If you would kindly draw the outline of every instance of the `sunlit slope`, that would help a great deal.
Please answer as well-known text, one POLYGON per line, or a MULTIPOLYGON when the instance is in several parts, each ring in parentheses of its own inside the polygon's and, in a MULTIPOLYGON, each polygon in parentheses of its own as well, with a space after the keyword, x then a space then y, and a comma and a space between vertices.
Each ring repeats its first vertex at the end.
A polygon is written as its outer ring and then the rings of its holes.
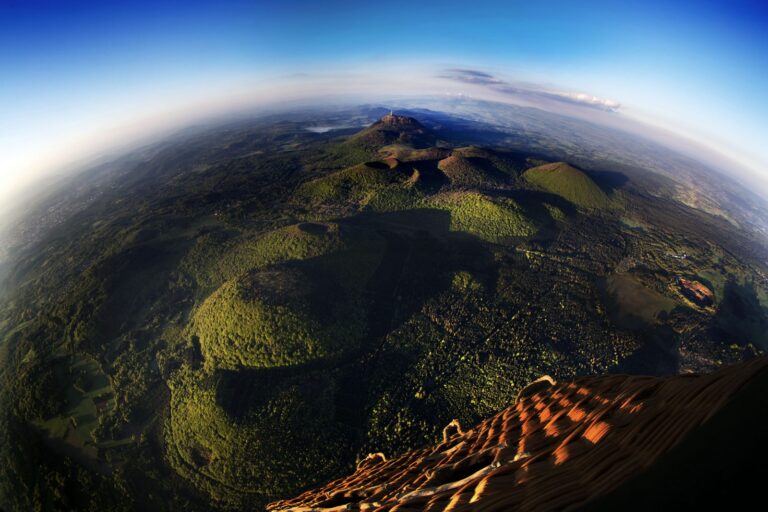
MULTIPOLYGON (((274 268, 254 272, 227 282, 205 301, 194 316, 192 332, 199 337, 201 350, 205 361, 217 367, 268 367, 302 363, 334 353, 349 340, 349 334, 340 326, 327 326, 328 322, 314 307, 311 281, 308 275, 297 270, 288 268, 274 268)), ((356 323, 348 318, 347 328, 356 323)))
POLYGON ((557 195, 580 207, 588 209, 602 209, 609 206, 609 198, 603 190, 585 173, 563 162, 557 162, 528 169, 523 175, 528 182, 547 192, 557 195))
POLYGON ((209 234, 199 237, 192 248, 180 264, 180 268, 188 273, 202 289, 211 291, 225 282, 250 270, 281 262, 308 259, 344 248, 339 226, 333 222, 316 223, 304 222, 288 226, 254 236, 231 239, 209 234))
POLYGON ((318 207, 324 205, 335 205, 346 204, 359 206, 368 202, 372 197, 386 189, 403 183, 409 179, 409 175, 397 168, 396 162, 391 166, 384 162, 369 162, 364 164, 360 164, 308 182, 302 185, 296 192, 295 199, 298 203, 309 206, 318 207))
POLYGON ((452 185, 462 187, 493 187, 503 182, 506 176, 494 168, 489 161, 482 158, 475 158, 464 156, 459 152, 454 152, 453 154, 439 161, 437 165, 438 169, 444 173, 448 178, 452 185))
POLYGON ((215 504, 226 509, 254 508, 266 498, 283 496, 289 490, 297 491, 315 482, 318 475, 333 476, 346 467, 341 461, 349 458, 348 431, 335 421, 334 394, 338 385, 330 372, 303 373, 285 376, 278 374, 268 375, 240 373, 220 373, 207 378, 182 367, 167 384, 171 390, 170 411, 165 430, 168 460, 179 474, 190 481, 215 504))
POLYGON ((217 368, 264 368, 306 363, 318 359, 341 355, 359 346, 366 330, 365 315, 360 298, 366 283, 381 258, 382 242, 375 234, 354 233, 342 241, 336 232, 324 235, 331 239, 325 244, 317 243, 310 252, 306 244, 298 242, 293 251, 280 251, 269 259, 282 261, 274 264, 257 266, 227 281, 202 302, 193 315, 187 331, 198 340, 206 365, 217 368))
POLYGON ((460 231, 468 233, 490 242, 501 242, 509 238, 529 236, 535 232, 536 227, 532 220, 528 218, 518 204, 512 200, 503 198, 493 199, 476 192, 452 192, 432 197, 428 204, 432 207, 450 212, 451 219, 449 228, 453 231, 460 231))

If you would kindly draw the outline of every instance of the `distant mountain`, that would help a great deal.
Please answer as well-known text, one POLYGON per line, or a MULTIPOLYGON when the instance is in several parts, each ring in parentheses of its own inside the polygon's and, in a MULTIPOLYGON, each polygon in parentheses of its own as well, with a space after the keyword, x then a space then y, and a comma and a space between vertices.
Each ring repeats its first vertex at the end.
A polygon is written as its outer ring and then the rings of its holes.
POLYGON ((411 146, 415 148, 427 148, 435 145, 437 141, 435 134, 414 118, 390 113, 357 134, 350 139, 349 144, 361 144, 368 147, 381 147, 393 144, 402 144, 411 146))

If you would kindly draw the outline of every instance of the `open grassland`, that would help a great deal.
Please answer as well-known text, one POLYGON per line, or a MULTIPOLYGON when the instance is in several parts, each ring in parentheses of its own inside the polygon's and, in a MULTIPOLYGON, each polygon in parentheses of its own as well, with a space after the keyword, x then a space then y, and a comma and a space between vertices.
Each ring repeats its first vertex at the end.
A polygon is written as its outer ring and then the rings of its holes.
POLYGON ((565 163, 559 162, 535 167, 528 170, 522 175, 528 182, 546 191, 559 196, 582 208, 593 209, 603 209, 608 207, 610 203, 608 196, 590 177, 583 172, 565 163))
POLYGON ((614 316, 615 320, 618 324, 633 327, 640 325, 657 325, 661 320, 660 315, 664 313, 669 314, 678 304, 672 299, 652 289, 645 287, 630 275, 620 275, 609 276, 605 283, 605 290, 609 299, 609 309, 614 316))

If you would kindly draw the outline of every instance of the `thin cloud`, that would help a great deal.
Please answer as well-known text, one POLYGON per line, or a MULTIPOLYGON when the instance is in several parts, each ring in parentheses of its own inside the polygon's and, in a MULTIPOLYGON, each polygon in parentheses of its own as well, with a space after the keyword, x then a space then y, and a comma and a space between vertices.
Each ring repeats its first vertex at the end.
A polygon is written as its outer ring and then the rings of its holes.
POLYGON ((621 105, 615 101, 595 96, 577 92, 549 90, 543 87, 528 84, 524 85, 503 80, 487 72, 464 68, 451 68, 446 70, 438 77, 467 84, 484 86, 503 94, 534 99, 547 99, 604 111, 613 112, 618 111, 621 105))
POLYGON ((487 85, 503 85, 505 82, 488 73, 477 70, 457 68, 446 69, 446 74, 441 76, 441 78, 446 78, 468 83, 487 85))

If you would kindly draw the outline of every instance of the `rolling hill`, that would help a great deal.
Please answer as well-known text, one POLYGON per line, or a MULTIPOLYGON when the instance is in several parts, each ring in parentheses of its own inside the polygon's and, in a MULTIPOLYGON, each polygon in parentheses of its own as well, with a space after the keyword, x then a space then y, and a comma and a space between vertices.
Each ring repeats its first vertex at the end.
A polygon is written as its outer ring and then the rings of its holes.
MULTIPOLYGON (((616 445, 626 445, 617 420, 644 418, 642 410, 628 418, 621 403, 696 421, 669 423, 670 433, 696 428, 702 412, 666 409, 653 397, 669 382, 671 401, 682 383, 705 382, 689 377, 670 381, 636 377, 580 378, 590 393, 583 397, 562 383, 516 398, 526 384, 544 373, 565 384, 582 375, 703 373, 748 359, 766 347, 766 259, 743 230, 656 191, 660 180, 644 180, 638 170, 629 179, 613 160, 530 166, 567 157, 567 150, 547 149, 523 131, 511 138, 486 124, 421 109, 373 120, 385 110, 362 108, 325 117, 317 112, 230 124, 166 143, 114 165, 97 187, 72 190, 72 216, 52 214, 57 223, 23 247, 9 268, 7 300, 0 302, 0 399, 0 507, 11 510, 256 510, 352 472, 368 452, 385 452, 395 469, 415 469, 402 496, 344 481, 325 495, 307 493, 309 506, 338 507, 352 501, 388 508, 413 490, 429 489, 439 509, 455 497, 460 507, 477 492, 490 509, 509 498, 494 488, 496 476, 509 482, 522 465, 506 464, 488 469, 491 478, 435 494, 434 487, 457 484, 529 440, 527 466, 551 498, 521 497, 522 501, 568 498, 575 485, 590 493, 593 488, 570 478, 587 474, 588 439, 566 444, 567 435, 606 423, 614 427, 596 453, 610 463, 616 445), (474 424, 493 417, 466 436, 450 436, 443 448, 458 446, 454 458, 424 460, 448 423, 474 424), (700 309, 680 293, 681 278, 712 290, 712 306, 700 309), (570 471, 557 487, 547 487, 553 465, 570 471)), ((356 476, 382 478, 381 465, 370 459, 356 476)), ((593 485, 614 485, 595 476, 593 485)))
POLYGON ((527 170, 523 175, 524 179, 543 190, 559 196, 580 207, 590 209, 601 209, 609 207, 609 198, 603 191, 587 174, 564 162, 558 162, 538 166, 527 170))

